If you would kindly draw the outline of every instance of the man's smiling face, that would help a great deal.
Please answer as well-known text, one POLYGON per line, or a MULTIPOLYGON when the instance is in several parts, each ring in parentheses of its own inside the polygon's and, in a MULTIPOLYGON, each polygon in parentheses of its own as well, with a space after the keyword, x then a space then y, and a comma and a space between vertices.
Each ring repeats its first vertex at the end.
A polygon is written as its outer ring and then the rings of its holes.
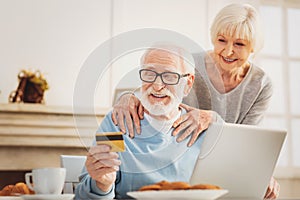
MULTIPOLYGON (((143 105, 151 114, 156 115, 165 115, 177 109, 183 98, 185 94, 185 87, 187 84, 186 78, 181 78, 178 84, 172 85, 165 84, 162 80, 160 76, 157 76, 154 82, 152 83, 143 82, 141 90, 142 96, 141 101, 143 105)), ((146 69, 151 70, 148 74, 146 71, 146 75, 151 74, 154 72, 158 73, 169 72, 173 72, 177 73, 181 75, 183 71, 183 60, 179 56, 163 50, 151 50, 147 55, 144 60, 144 64, 142 69, 146 69)))

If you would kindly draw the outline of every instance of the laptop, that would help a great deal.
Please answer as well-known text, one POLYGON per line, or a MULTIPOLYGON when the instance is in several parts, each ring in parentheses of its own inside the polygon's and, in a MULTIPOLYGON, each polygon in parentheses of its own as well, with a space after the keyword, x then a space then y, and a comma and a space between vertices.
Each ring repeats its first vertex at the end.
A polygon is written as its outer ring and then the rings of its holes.
POLYGON ((197 184, 204 183, 217 185, 229 191, 222 199, 263 199, 271 178, 284 142, 287 134, 287 132, 283 130, 275 130, 247 125, 224 123, 217 124, 215 123, 206 131, 204 140, 202 144, 200 153, 190 180, 190 184, 197 184))

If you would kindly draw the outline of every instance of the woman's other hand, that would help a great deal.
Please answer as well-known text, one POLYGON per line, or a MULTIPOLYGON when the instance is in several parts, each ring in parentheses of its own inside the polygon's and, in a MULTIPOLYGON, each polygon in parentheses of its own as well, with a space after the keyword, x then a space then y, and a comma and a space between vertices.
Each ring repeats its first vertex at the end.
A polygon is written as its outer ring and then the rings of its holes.
POLYGON ((114 106, 113 108, 112 115, 112 121, 113 121, 115 125, 119 126, 120 130, 124 133, 126 133, 126 129, 124 121, 124 118, 128 129, 129 135, 132 139, 134 136, 134 126, 135 128, 137 133, 140 134, 141 132, 140 124, 140 120, 144 118, 144 109, 138 98, 134 96, 135 95, 131 93, 127 93, 123 95, 122 95, 114 106))
POLYGON ((275 177, 272 177, 266 192, 264 199, 275 199, 279 196, 280 186, 278 182, 273 178, 275 177))
POLYGON ((182 104, 179 106, 187 110, 187 113, 183 115, 178 119, 174 122, 173 126, 175 129, 173 132, 173 136, 175 136, 179 134, 182 130, 186 130, 179 136, 178 135, 177 141, 180 142, 182 141, 190 135, 192 134, 191 138, 188 144, 188 146, 192 146, 195 142, 200 134, 209 127, 210 124, 213 120, 213 111, 202 110, 194 108, 184 104, 182 104))

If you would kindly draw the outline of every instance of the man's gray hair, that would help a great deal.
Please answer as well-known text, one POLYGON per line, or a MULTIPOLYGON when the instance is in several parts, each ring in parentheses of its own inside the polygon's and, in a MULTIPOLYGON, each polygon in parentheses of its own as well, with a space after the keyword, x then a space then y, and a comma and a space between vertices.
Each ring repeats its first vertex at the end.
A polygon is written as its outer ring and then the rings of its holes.
POLYGON ((181 59, 183 60, 183 69, 186 70, 182 73, 186 73, 195 74, 195 64, 194 59, 191 53, 181 47, 171 44, 165 44, 159 43, 161 44, 156 44, 148 48, 145 52, 141 58, 140 63, 144 65, 145 59, 150 52, 155 50, 159 50, 166 51, 177 56, 181 59))

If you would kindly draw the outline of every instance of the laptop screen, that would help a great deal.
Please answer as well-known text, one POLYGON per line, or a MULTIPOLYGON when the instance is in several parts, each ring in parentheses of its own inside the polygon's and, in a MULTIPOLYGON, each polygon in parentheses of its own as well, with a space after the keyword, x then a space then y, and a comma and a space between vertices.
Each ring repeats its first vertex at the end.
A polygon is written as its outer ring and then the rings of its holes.
POLYGON ((204 183, 217 185, 225 189, 230 190, 228 194, 223 197, 228 198, 263 198, 271 178, 284 142, 287 132, 282 130, 274 130, 247 125, 242 125, 226 123, 220 124, 212 124, 205 134, 205 138, 201 147, 201 151, 195 166, 190 182, 192 184, 199 184, 204 183))

